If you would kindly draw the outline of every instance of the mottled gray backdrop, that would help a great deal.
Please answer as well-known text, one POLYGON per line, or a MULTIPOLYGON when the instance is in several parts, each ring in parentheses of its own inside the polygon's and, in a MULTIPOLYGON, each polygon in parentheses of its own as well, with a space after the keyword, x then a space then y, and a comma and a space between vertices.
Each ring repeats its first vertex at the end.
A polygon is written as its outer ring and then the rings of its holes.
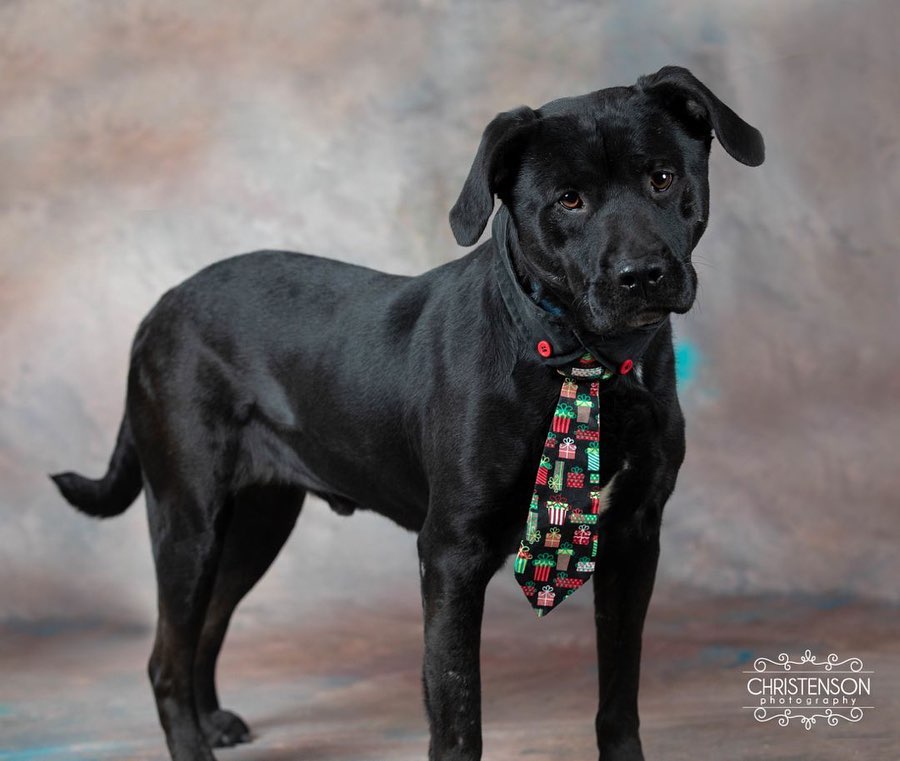
MULTIPOLYGON (((689 420, 687 460, 666 516, 660 583, 719 590, 863 594, 899 602, 900 382, 898 286, 900 4, 893 2, 646 0, 619 2, 282 1, 278 2, 21 2, 0 4, 0 617, 153 619, 154 585, 142 501, 120 518, 99 524, 73 512, 56 494, 44 474, 73 467, 96 475, 104 470, 122 408, 129 339, 160 292, 217 258, 261 247, 288 247, 413 275, 459 255, 446 221, 486 122, 499 110, 635 80, 667 63, 686 65, 766 136, 769 161, 759 170, 740 166, 713 145, 711 223, 697 253, 702 288, 693 314, 676 320, 683 399, 689 420)), ((286 617, 310 604, 339 531, 356 550, 325 583, 327 596, 416 594, 414 537, 372 515, 341 519, 312 499, 285 554, 243 610, 245 616, 286 617)), ((517 594, 511 573, 493 584, 491 594, 517 594)))

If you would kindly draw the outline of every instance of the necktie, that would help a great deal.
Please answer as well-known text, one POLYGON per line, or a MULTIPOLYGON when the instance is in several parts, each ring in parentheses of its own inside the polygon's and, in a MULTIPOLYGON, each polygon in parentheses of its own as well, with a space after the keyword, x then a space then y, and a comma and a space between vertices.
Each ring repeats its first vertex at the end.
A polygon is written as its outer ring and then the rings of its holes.
POLYGON ((560 372, 564 377, 559 398, 541 456, 525 530, 514 565, 516 579, 539 617, 548 613, 587 581, 593 572, 598 543, 597 524, 600 504, 599 463, 599 385, 613 374, 595 362, 589 354, 585 354, 576 366, 560 372))

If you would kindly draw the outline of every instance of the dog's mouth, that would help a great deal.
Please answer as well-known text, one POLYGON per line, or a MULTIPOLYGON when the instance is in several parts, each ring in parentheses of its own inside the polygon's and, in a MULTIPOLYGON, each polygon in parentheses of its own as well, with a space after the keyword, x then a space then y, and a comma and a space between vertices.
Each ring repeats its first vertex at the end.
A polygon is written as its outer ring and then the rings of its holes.
POLYGON ((593 336, 599 338, 606 336, 614 335, 631 330, 651 330, 662 325, 674 310, 667 308, 658 308, 650 310, 643 310, 627 317, 621 316, 616 319, 597 319, 598 315, 592 312, 587 319, 583 321, 583 329, 593 336))
POLYGON ((626 325, 631 328, 641 328, 653 326, 660 324, 668 315, 669 311, 651 310, 646 310, 635 315, 626 321, 626 325))
POLYGON ((594 336, 601 336, 615 334, 630 330, 645 330, 660 326, 672 313, 679 311, 670 305, 653 305, 653 308, 644 308, 629 314, 623 314, 592 308, 591 300, 585 300, 581 318, 582 327, 594 336))

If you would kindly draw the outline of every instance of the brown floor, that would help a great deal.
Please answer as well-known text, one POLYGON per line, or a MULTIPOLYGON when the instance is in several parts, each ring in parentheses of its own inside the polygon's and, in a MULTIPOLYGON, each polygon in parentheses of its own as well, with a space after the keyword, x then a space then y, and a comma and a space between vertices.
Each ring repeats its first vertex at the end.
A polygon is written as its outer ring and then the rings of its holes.
MULTIPOLYGON (((841 598, 715 598, 663 591, 654 600, 646 633, 641 701, 644 746, 648 759, 763 759, 779 761, 900 758, 900 610, 841 598), (783 650, 798 658, 808 648, 821 659, 831 652, 860 658, 873 673, 871 705, 860 722, 830 727, 821 722, 807 731, 795 721, 786 727, 756 723, 747 709, 746 674, 756 656, 774 658, 783 650)), ((428 741, 420 698, 421 622, 414 598, 372 606, 324 610, 321 616, 290 628, 264 628, 237 620, 223 656, 221 686, 225 704, 245 716, 257 735, 251 746, 217 752, 220 759, 240 761, 423 759, 428 741)), ((4 761, 115 759, 164 759, 164 749, 144 671, 152 633, 142 628, 85 622, 5 625, 0 631, 0 758, 4 761)), ((485 759, 497 760, 594 758, 592 719, 595 701, 593 641, 589 631, 590 617, 584 606, 565 607, 543 622, 533 618, 528 607, 514 597, 492 594, 486 617, 483 650, 485 759), (559 677, 559 688, 546 688, 551 673, 559 677)))

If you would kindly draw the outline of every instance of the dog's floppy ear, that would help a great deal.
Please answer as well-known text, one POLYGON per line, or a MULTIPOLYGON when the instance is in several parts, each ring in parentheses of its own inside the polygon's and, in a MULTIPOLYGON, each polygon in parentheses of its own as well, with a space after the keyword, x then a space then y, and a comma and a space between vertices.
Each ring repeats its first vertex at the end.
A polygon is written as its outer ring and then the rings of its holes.
POLYGON ((470 246, 477 242, 486 225, 494 206, 494 196, 498 189, 509 176, 509 164, 513 147, 537 119, 537 114, 526 105, 498 114, 485 129, 470 171, 458 199, 450 212, 449 218, 452 231, 459 245, 470 246))
POLYGON ((746 165, 757 166, 763 163, 765 156, 764 142, 761 133, 743 120, 717 97, 686 68, 667 65, 654 74, 641 77, 636 85, 645 92, 661 96, 672 105, 677 100, 690 117, 704 121, 715 133, 720 143, 733 158, 746 165))

